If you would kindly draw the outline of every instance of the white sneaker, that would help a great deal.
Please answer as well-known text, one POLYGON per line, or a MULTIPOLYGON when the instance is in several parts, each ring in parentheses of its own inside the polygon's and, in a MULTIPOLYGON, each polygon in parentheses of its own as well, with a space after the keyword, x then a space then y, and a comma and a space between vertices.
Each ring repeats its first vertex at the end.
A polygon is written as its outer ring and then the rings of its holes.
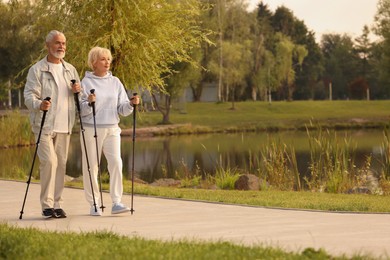
POLYGON ((96 205, 96 209, 95 211, 95 206, 91 206, 90 211, 90 215, 93 216, 101 216, 102 214, 102 213, 101 209, 97 206, 96 205))
POLYGON ((114 203, 112 207, 111 215, 112 214, 116 214, 128 212, 130 211, 130 208, 129 208, 121 203, 114 203))

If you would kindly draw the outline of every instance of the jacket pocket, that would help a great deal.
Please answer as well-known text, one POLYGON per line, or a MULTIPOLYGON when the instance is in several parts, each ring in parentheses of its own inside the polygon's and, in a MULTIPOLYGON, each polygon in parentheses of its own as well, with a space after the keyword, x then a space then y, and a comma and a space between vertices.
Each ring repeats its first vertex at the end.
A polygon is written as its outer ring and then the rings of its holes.
POLYGON ((44 99, 47 97, 53 98, 52 97, 52 91, 56 84, 54 79, 52 75, 49 73, 47 72, 42 74, 42 85, 41 94, 41 98, 44 99))

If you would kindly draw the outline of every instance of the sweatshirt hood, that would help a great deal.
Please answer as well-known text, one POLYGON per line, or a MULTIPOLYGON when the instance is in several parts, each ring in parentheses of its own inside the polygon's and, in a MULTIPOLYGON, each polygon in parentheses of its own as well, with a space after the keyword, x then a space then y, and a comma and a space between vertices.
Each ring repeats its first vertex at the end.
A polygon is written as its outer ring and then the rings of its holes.
POLYGON ((85 77, 87 78, 96 79, 100 79, 111 78, 112 76, 112 72, 110 71, 108 71, 106 75, 102 77, 94 75, 92 71, 86 71, 85 77))

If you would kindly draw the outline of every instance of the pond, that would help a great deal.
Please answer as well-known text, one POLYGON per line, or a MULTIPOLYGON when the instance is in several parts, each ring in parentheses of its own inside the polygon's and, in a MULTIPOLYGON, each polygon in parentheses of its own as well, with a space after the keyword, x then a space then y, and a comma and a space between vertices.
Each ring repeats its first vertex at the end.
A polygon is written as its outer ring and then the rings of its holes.
MULTIPOLYGON (((184 174, 197 171, 201 174, 214 174, 217 167, 226 167, 242 169, 246 172, 255 172, 258 168, 257 162, 261 159, 261 151, 272 142, 279 142, 295 150, 299 172, 303 175, 307 174, 310 161, 310 153, 309 138, 307 132, 277 132, 273 133, 253 133, 219 134, 190 135, 146 138, 142 137, 136 137, 135 146, 134 163, 135 173, 137 177, 149 183, 160 178, 174 178, 179 174, 184 174)), ((348 139, 356 147, 353 154, 357 167, 362 167, 366 160, 367 156, 371 156, 371 169, 375 172, 380 172, 382 166, 381 157, 381 147, 384 141, 384 135, 382 130, 361 130, 357 131, 343 131, 337 132, 337 138, 342 142, 348 139)), ((6 178, 10 176, 25 178, 29 174, 34 153, 36 146, 0 150, 0 178, 6 178)), ((72 134, 71 143, 67 168, 67 174, 73 177, 81 177, 81 159, 82 159, 79 134, 72 134)), ((133 142, 131 137, 122 137, 122 155, 124 167, 123 171, 124 177, 129 179, 131 175, 133 142)), ((38 176, 38 159, 35 164, 34 176, 38 176)), ((101 171, 106 172, 106 163, 103 158, 101 171)))

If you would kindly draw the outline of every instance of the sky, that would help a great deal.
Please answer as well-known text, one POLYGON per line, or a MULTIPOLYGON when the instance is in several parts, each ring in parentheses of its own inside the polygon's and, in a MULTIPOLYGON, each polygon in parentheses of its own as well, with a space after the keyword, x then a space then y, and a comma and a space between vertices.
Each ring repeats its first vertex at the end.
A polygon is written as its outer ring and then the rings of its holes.
MULTIPOLYGON (((334 33, 341 34, 345 33, 349 35, 353 38, 359 37, 362 33, 363 26, 366 25, 371 26, 374 21, 374 17, 376 13, 378 0, 262 0, 264 4, 267 4, 271 11, 275 11, 276 8, 283 5, 292 11, 295 17, 296 17, 300 20, 303 20, 308 29, 315 32, 317 42, 319 42, 322 34, 334 33)), ((253 10, 261 0, 246 0, 249 4, 249 9, 253 10)), ((370 37, 373 39, 376 37, 372 36, 370 37)))

